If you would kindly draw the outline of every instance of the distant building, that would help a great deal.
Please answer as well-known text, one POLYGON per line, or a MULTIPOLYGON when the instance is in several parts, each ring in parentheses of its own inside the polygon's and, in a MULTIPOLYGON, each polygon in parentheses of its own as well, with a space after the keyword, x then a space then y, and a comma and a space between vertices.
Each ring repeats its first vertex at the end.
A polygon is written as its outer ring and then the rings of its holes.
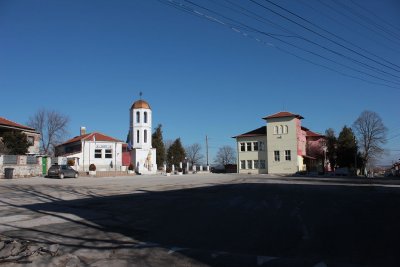
POLYGON ((24 133, 27 137, 28 142, 30 145, 28 149, 28 154, 36 155, 40 153, 40 140, 41 136, 39 132, 38 132, 33 128, 11 121, 2 117, 0 117, 0 141, 4 133, 14 131, 20 132, 24 133))
POLYGON ((131 151, 131 161, 135 168, 136 172, 143 174, 155 174, 157 170, 156 157, 156 149, 152 147, 152 111, 150 105, 146 101, 142 100, 138 100, 131 105, 130 112, 130 118, 129 141, 128 145, 131 151))
POLYGON ((280 112, 263 118, 266 122, 266 125, 259 128, 234 137, 237 142, 238 168, 238 173, 258 173, 287 174, 294 173, 298 171, 322 171, 324 167, 324 160, 317 161, 324 155, 323 141, 324 136, 313 132, 306 128, 301 126, 301 120, 305 119, 300 115, 287 112, 280 112))
POLYGON ((118 171, 122 170, 122 147, 124 143, 123 141, 117 139, 98 132, 86 133, 86 128, 81 127, 80 135, 73 138, 57 146, 56 147, 56 157, 61 157, 75 160, 75 166, 78 171, 89 171, 90 164, 96 164, 96 171, 118 171))

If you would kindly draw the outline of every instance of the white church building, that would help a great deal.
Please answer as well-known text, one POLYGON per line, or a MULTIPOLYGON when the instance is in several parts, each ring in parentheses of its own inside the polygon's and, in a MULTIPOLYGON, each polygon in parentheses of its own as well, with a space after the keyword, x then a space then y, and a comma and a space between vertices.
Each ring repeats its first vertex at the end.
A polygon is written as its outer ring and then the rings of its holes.
POLYGON ((136 172, 143 174, 155 174, 157 170, 156 157, 156 149, 152 147, 152 111, 150 105, 144 100, 140 99, 132 104, 130 111, 130 116, 129 143, 128 147, 130 147, 131 151, 131 161, 135 167, 136 172))

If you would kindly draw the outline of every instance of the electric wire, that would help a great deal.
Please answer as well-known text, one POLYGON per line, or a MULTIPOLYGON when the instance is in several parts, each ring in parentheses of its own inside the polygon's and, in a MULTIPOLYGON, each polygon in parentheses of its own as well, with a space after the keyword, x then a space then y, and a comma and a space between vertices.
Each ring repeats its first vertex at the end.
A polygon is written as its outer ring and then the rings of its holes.
MULTIPOLYGON (((369 57, 365 56, 358 52, 339 43, 334 40, 323 35, 306 26, 291 19, 286 16, 281 14, 270 8, 266 6, 261 4, 254 0, 248 0, 279 16, 315 34, 320 37, 333 43, 339 46, 360 56, 366 59, 368 59, 380 65, 388 67, 387 66, 387 65, 381 63, 369 57)), ((334 51, 332 49, 326 48, 327 49, 332 52, 336 54, 351 60, 358 63, 359 64, 366 66, 375 70, 379 72, 382 72, 388 74, 388 75, 400 78, 400 77, 387 72, 388 71, 381 70, 377 68, 350 57, 334 51)), ((276 4, 269 0, 264 0, 264 1, 280 7, 280 6, 276 4)), ((400 72, 399 71, 393 68, 389 68, 396 71, 396 72, 400 72)))
MULTIPOLYGON (((210 21, 218 23, 228 27, 233 30, 237 32, 242 34, 243 36, 251 38, 268 46, 273 47, 285 53, 289 54, 309 63, 316 65, 345 76, 364 81, 371 84, 375 84, 388 87, 395 89, 400 89, 396 87, 385 84, 376 82, 362 78, 357 76, 351 75, 330 67, 321 64, 298 55, 285 49, 268 42, 266 42, 256 37, 250 35, 239 30, 240 28, 260 33, 287 44, 307 52, 323 58, 330 61, 340 65, 344 65, 310 51, 287 42, 278 38, 279 34, 270 34, 253 28, 243 24, 239 22, 239 25, 231 25, 213 17, 200 12, 185 5, 180 2, 177 2, 173 0, 157 0, 160 2, 168 5, 196 16, 204 18, 210 21), (241 28, 237 26, 242 25, 241 28)), ((213 13, 218 13, 207 8, 201 7, 201 6, 190 1, 185 1, 195 5, 203 9, 213 13)), ((225 17, 229 20, 237 23, 237 21, 231 19, 219 14, 220 16, 225 17)), ((381 78, 367 74, 372 77, 383 80, 381 78)))

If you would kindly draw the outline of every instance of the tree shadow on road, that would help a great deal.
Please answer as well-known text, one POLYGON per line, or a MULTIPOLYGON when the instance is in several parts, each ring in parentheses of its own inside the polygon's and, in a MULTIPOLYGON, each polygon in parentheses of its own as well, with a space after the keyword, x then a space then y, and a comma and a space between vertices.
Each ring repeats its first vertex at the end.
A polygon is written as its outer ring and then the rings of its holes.
MULTIPOLYGON (((41 241, 56 242, 63 241, 62 245, 80 248, 94 248, 101 249, 159 247, 170 249, 175 248, 180 253, 211 266, 244 266, 239 261, 228 265, 196 251, 225 252, 231 255, 259 255, 272 256, 277 258, 306 259, 329 262, 379 266, 399 266, 398 245, 400 238, 399 218, 400 192, 397 188, 383 188, 348 186, 256 184, 238 184, 155 192, 147 191, 126 195, 103 197, 95 195, 83 199, 66 201, 51 198, 49 202, 22 206, 43 216, 52 216, 63 220, 67 223, 52 224, 50 228, 36 227, 19 231, 26 237, 35 232, 33 236, 41 241)), ((36 194, 32 188, 30 194, 36 194)))

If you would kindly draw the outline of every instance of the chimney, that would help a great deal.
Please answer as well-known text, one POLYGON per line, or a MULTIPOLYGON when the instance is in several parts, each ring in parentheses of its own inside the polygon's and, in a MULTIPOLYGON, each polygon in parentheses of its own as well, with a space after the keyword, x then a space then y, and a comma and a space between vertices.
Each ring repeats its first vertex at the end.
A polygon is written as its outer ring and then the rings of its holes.
POLYGON ((80 126, 80 134, 81 136, 86 134, 86 127, 82 126, 81 128, 80 126))

